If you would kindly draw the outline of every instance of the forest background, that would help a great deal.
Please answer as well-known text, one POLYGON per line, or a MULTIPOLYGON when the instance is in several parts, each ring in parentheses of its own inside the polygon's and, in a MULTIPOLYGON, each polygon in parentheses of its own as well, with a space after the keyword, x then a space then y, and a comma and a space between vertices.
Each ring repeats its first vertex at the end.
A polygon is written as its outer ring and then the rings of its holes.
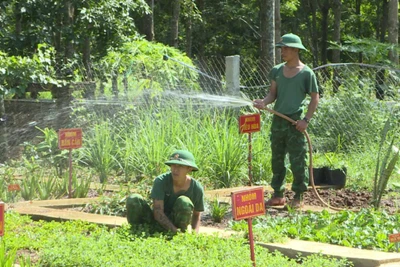
MULTIPOLYGON (((258 83, 268 83, 267 74, 272 66, 281 61, 279 52, 274 45, 284 33, 292 32, 299 35, 308 49, 302 56, 303 61, 313 67, 330 63, 353 62, 398 68, 398 0, 352 1, 326 0, 267 0, 263 1, 245 0, 208 1, 204 0, 121 0, 93 1, 12 0, 0 2, 0 116, 5 123, 7 111, 3 101, 9 99, 37 98, 51 92, 50 98, 62 98, 72 83, 86 83, 82 98, 94 98, 96 90, 104 91, 105 81, 111 81, 113 94, 117 95, 120 75, 124 84, 127 74, 139 77, 137 89, 159 89, 154 81, 173 76, 168 80, 183 79, 188 75, 167 64, 160 64, 160 52, 168 55, 190 65, 213 65, 216 58, 234 55, 250 59, 249 63, 257 74, 258 83), (158 77, 148 71, 149 66, 158 66, 158 77)), ((19 102, 20 107, 26 102, 19 102)), ((3 158, 5 153, 0 153, 3 158)))

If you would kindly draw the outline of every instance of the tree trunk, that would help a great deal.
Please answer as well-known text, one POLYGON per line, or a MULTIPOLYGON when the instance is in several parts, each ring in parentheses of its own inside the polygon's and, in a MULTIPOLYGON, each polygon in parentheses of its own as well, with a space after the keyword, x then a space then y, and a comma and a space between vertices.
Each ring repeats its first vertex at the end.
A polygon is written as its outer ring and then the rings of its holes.
MULTIPOLYGON (((341 21, 341 11, 342 5, 341 0, 334 0, 333 5, 334 20, 334 24, 333 41, 340 45, 341 43, 340 23, 341 21)), ((341 84, 340 76, 339 75, 336 67, 334 67, 333 72, 333 92, 338 92, 341 84)), ((341 62, 340 57, 340 50, 335 48, 332 52, 332 62, 335 63, 339 63, 341 62)))
POLYGON ((376 4, 376 13, 377 15, 375 23, 375 36, 376 40, 379 40, 380 38, 381 33, 380 32, 380 27, 382 12, 382 8, 380 3, 383 2, 380 0, 375 0, 376 4))
POLYGON ((318 54, 319 54, 318 43, 318 37, 317 20, 316 16, 317 16, 316 12, 317 8, 317 1, 315 0, 310 0, 308 1, 309 5, 312 19, 311 24, 310 34, 312 39, 312 46, 311 48, 313 56, 313 66, 316 67, 319 65, 318 54))
POLYGON ((275 0, 266 0, 260 2, 260 27, 261 33, 260 56, 261 72, 265 80, 267 80, 268 74, 271 69, 275 63, 275 26, 274 22, 275 22, 274 16, 275 8, 275 0))
POLYGON ((185 26, 186 36, 186 46, 185 51, 188 57, 192 58, 192 20, 191 16, 188 16, 186 20, 185 26))
POLYGON ((88 25, 86 34, 84 38, 83 47, 83 52, 82 50, 83 58, 83 63, 85 67, 86 73, 86 77, 89 81, 93 80, 93 75, 91 67, 91 62, 90 58, 91 52, 91 35, 90 33, 91 29, 91 25, 88 25))
POLYGON ((114 99, 118 99, 119 94, 118 81, 118 74, 116 73, 115 72, 112 76, 112 91, 114 99))
POLYGON ((21 23, 22 19, 22 15, 20 9, 21 8, 19 4, 16 4, 15 11, 14 9, 15 15, 15 43, 14 50, 15 48, 18 52, 19 49, 22 49, 21 44, 20 36, 22 27, 21 23))
MULTIPOLYGON (((61 15, 59 15, 56 20, 56 26, 54 30, 54 45, 56 53, 56 60, 59 62, 61 62, 63 58, 62 45, 62 34, 63 20, 63 16, 61 15)), ((57 70, 57 74, 60 75, 60 70, 57 70)))
POLYGON ((123 74, 123 84, 125 97, 128 97, 128 92, 129 88, 128 79, 127 71, 126 70, 123 74))
POLYGON ((388 16, 388 39, 389 43, 393 45, 394 48, 389 51, 389 58, 392 63, 396 65, 400 64, 399 63, 399 60, 396 48, 398 45, 398 31, 399 27, 398 16, 398 0, 390 0, 388 6, 388 11, 389 9, 388 16))
MULTIPOLYGON (((383 100, 385 96, 384 86, 385 82, 385 69, 379 69, 376 74, 375 77, 375 95, 378 100, 383 100)), ((380 25, 380 42, 385 43, 385 38, 388 26, 388 19, 389 9, 388 11, 389 5, 387 1, 388 0, 383 0, 382 3, 382 15, 380 25)), ((397 8, 396 11, 397 13, 397 8)))
MULTIPOLYGON (((356 15, 358 19, 357 18, 358 30, 358 38, 362 38, 361 34, 362 30, 362 25, 360 17, 361 17, 361 8, 362 0, 356 0, 356 15)), ((359 63, 362 63, 363 59, 363 55, 361 51, 359 54, 359 63)))
POLYGON ((330 6, 330 4, 328 0, 324 0, 321 6, 321 31, 322 33, 321 38, 321 61, 322 65, 323 65, 327 64, 328 60, 327 61, 327 56, 328 30, 328 18, 330 6))
MULTIPOLYGON (((339 46, 341 43, 341 34, 340 30, 341 14, 342 5, 341 0, 334 0, 333 6, 334 20, 334 24, 333 41, 336 42, 339 46)), ((334 49, 333 52, 332 58, 332 62, 337 63, 341 62, 340 57, 340 50, 338 49, 334 49)))
MULTIPOLYGON (((280 0, 275 0, 275 42, 281 38, 281 24, 280 7, 280 0)), ((275 50, 275 64, 279 64, 281 61, 281 56, 279 48, 276 47, 275 50)))
POLYGON ((61 87, 55 87, 52 92, 54 98, 58 99, 56 101, 57 108, 60 112, 57 113, 57 124, 56 128, 57 131, 62 128, 66 128, 69 126, 70 122, 69 117, 70 119, 70 108, 72 99, 72 91, 69 84, 66 85, 61 87))
POLYGON ((65 43, 65 59, 72 59, 73 57, 74 52, 73 45, 73 38, 74 40, 73 34, 73 30, 74 10, 75 12, 74 7, 71 1, 69 0, 65 0, 64 3, 65 12, 64 15, 65 15, 64 20, 65 43))
POLYGON ((6 118, 4 102, 4 98, 2 94, 0 94, 0 162, 5 163, 8 157, 8 144, 6 128, 6 118))
MULTIPOLYGON (((198 26, 196 22, 196 26, 198 27, 197 33, 195 32, 196 37, 194 46, 192 43, 192 52, 194 47, 195 48, 194 52, 202 66, 205 60, 204 55, 205 31, 204 22, 202 22, 198 26)), ((204 0, 196 0, 196 5, 201 15, 202 14, 203 14, 205 7, 205 5, 204 0)))
POLYGON ((1 93, 0 95, 0 118, 4 118, 5 114, 5 108, 4 101, 4 97, 1 93))
POLYGON ((171 21, 170 34, 170 38, 169 45, 173 47, 178 48, 179 28, 180 5, 180 0, 173 0, 172 3, 172 9, 173 11, 171 21))
POLYGON ((388 11, 389 13, 388 6, 389 8, 388 0, 382 0, 382 10, 381 14, 382 14, 380 22, 380 34, 379 38, 380 42, 384 43, 386 41, 385 38, 388 26, 388 11))
POLYGON ((154 39, 154 0, 146 0, 146 2, 150 9, 151 13, 149 14, 144 14, 142 18, 139 20, 138 25, 139 32, 145 35, 146 40, 151 41, 155 40, 154 39))

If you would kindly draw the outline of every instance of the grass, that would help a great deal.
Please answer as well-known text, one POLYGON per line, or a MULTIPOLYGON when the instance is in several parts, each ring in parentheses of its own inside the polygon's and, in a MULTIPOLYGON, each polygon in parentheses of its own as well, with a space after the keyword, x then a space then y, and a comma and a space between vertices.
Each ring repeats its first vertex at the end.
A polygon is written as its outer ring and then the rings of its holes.
MULTIPOLYGON (((187 234, 168 235, 158 234, 151 236, 146 235, 138 229, 130 229, 127 225, 110 230, 97 225, 79 221, 73 221, 60 223, 39 221, 32 221, 26 216, 21 216, 14 213, 6 213, 6 234, 3 240, 9 252, 20 251, 29 251, 31 255, 36 255, 29 266, 83 266, 87 267, 106 266, 152 266, 156 267, 171 266, 249 266, 253 266, 250 259, 249 246, 244 239, 239 237, 225 238, 214 236, 187 234)), ((272 253, 256 245, 255 254, 257 265, 262 266, 271 266, 290 267, 302 262, 301 266, 321 266, 332 267, 352 266, 349 262, 319 255, 304 257, 299 256, 295 259, 290 259, 277 252, 272 253)))
MULTIPOLYGON (((108 122, 112 134, 113 146, 118 153, 115 158, 114 171, 122 170, 126 180, 132 181, 135 177, 144 176, 152 178, 168 169, 163 163, 170 153, 177 148, 188 149, 193 152, 201 171, 192 174, 197 177, 209 188, 231 187, 247 183, 249 145, 247 135, 240 135, 238 129, 238 114, 227 108, 218 108, 207 106, 196 106, 188 100, 183 104, 163 99, 156 103, 141 104, 134 107, 114 108, 114 119, 108 122), (164 103, 161 107, 158 102, 164 103)), ((345 144, 346 138, 330 137, 337 146, 335 151, 322 151, 318 145, 319 138, 314 139, 311 135, 312 140, 318 149, 314 155, 315 165, 321 164, 334 164, 347 165, 349 185, 353 184, 371 188, 371 182, 373 178, 376 155, 373 143, 365 141, 368 145, 363 148, 358 144, 345 144)), ((270 115, 264 114, 260 132, 253 133, 252 140, 252 159, 253 181, 259 184, 266 184, 270 181, 272 174, 270 163, 271 156, 269 139, 270 115)), ((85 116, 77 116, 76 124, 86 128, 89 124, 101 123, 109 118, 109 114, 100 111, 95 117, 99 122, 85 120, 85 116)), ((371 137, 374 133, 363 132, 360 142, 371 137)), ((397 173, 392 176, 393 181, 400 181, 400 177, 397 173)), ((85 140, 89 145, 97 139, 89 139, 85 140)), ((289 183, 292 179, 289 171, 288 179, 289 183)), ((240 112, 248 112, 245 107, 240 112)), ((89 110, 80 110, 86 114, 89 110)), ((323 133, 323 128, 318 130, 323 133)))

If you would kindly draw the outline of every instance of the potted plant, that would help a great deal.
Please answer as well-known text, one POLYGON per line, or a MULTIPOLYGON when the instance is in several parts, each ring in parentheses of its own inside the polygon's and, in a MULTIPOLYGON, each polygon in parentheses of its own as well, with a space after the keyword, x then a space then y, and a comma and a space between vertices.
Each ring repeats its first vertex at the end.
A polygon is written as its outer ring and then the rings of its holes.
POLYGON ((328 166, 326 166, 325 172, 328 186, 329 185, 333 185, 339 187, 337 188, 342 188, 346 185, 347 168, 344 164, 339 158, 337 153, 325 153, 324 155, 326 159, 328 162, 328 166))
MULTIPOLYGON (((327 183, 327 177, 326 173, 327 167, 325 166, 321 166, 323 167, 313 167, 313 173, 314 185, 328 184, 327 183)), ((311 185, 311 176, 310 178, 309 185, 311 185)))

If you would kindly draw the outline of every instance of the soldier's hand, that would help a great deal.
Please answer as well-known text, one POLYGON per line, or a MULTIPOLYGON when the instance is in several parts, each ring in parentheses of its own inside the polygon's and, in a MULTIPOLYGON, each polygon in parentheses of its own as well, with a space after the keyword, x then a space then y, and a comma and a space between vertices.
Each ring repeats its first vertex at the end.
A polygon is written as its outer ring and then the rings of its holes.
POLYGON ((304 132, 307 128, 308 127, 308 123, 306 121, 302 120, 298 120, 297 122, 296 120, 296 129, 301 132, 304 132))
POLYGON ((265 108, 265 101, 264 103, 263 99, 257 99, 253 101, 254 107, 259 108, 257 109, 261 109, 265 108))

